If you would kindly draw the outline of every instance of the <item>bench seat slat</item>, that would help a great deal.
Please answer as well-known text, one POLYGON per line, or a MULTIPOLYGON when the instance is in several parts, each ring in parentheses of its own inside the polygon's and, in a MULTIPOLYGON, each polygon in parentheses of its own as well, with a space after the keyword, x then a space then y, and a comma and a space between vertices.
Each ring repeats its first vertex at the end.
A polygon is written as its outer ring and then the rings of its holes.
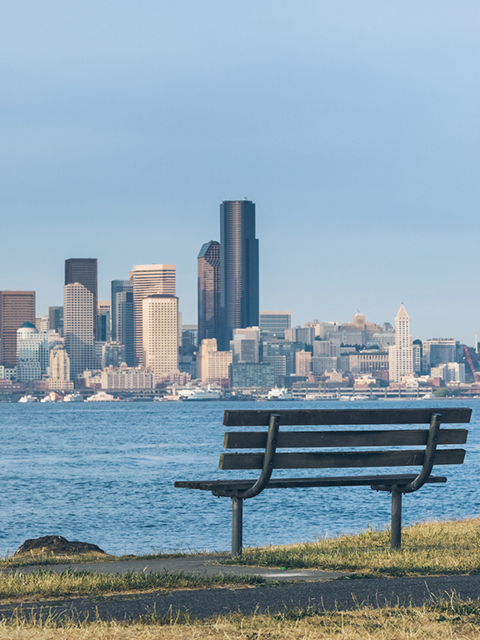
MULTIPOLYGON (((287 478, 271 479, 266 487, 267 489, 282 488, 334 487, 349 486, 368 486, 377 484, 382 485, 408 483, 415 479, 416 474, 395 474, 389 475, 344 476, 311 478, 287 478)), ((247 489, 253 485, 254 480, 211 481, 179 481, 175 482, 175 487, 210 491, 215 490, 224 490, 226 491, 234 489, 242 490, 247 489)), ((448 478, 440 476, 431 476, 427 479, 427 483, 446 483, 448 478)))
MULTIPOLYGON (((407 450, 405 451, 384 451, 338 452, 286 453, 276 453, 274 461, 274 468, 280 469, 321 468, 385 467, 394 466, 423 466, 425 451, 417 450, 407 450)), ((227 453, 220 456, 219 468, 225 470, 254 469, 262 469, 264 453, 227 453)), ((462 449, 447 450, 437 450, 435 457, 435 464, 462 464, 466 451, 462 449)))
MULTIPOLYGON (((428 429, 418 429, 412 430, 399 429, 395 430, 348 431, 286 432, 279 432, 277 439, 277 448, 310 448, 335 447, 344 448, 362 446, 411 446, 426 445, 428 436, 428 429)), ((266 432, 226 432, 224 442, 224 447, 229 449, 256 448, 265 448, 267 436, 266 432)), ((465 444, 467 439, 468 429, 440 429, 438 445, 465 444)))
POLYGON ((469 423, 472 410, 468 408, 425 408, 403 409, 332 409, 310 410, 277 410, 272 408, 271 410, 225 410, 223 425, 228 426, 268 426, 270 415, 273 413, 281 415, 280 426, 292 426, 347 425, 386 424, 429 424, 433 412, 441 415, 441 423, 469 423))

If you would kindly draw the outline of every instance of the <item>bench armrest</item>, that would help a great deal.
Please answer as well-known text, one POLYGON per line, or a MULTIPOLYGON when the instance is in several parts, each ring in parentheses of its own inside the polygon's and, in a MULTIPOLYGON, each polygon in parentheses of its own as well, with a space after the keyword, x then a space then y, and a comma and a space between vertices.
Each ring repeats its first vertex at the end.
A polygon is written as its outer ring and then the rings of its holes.
POLYGON ((430 475, 433 468, 436 449, 438 441, 438 433, 440 428, 441 418, 441 414, 432 413, 426 449, 423 466, 417 478, 407 485, 401 488, 401 493, 408 493, 413 492, 419 489, 423 486, 430 475))
POLYGON ((386 491, 391 492, 394 490, 404 493, 408 493, 413 492, 421 488, 427 481, 430 476, 434 464, 436 448, 438 441, 438 433, 440 428, 441 418, 441 414, 433 413, 431 419, 422 469, 415 479, 405 485, 371 485, 371 488, 378 491, 386 491))
POLYGON ((213 495, 235 497, 243 499, 251 498, 256 496, 262 492, 268 483, 272 474, 274 463, 280 419, 280 415, 276 414, 271 414, 269 420, 269 424, 267 436, 267 440, 261 473, 258 479, 250 488, 243 490, 236 489, 228 492, 222 491, 218 492, 212 491, 213 495))

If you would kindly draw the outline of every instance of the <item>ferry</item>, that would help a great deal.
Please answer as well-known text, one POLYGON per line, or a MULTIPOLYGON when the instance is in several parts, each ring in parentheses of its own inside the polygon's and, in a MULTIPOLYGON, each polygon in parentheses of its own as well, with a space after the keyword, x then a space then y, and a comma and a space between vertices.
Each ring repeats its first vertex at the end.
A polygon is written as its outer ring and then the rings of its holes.
POLYGON ((36 397, 31 395, 24 395, 26 396, 22 396, 18 401, 20 403, 38 403, 39 401, 40 400, 36 397))
POLYGON ((84 401, 91 402, 108 402, 115 401, 115 399, 113 395, 108 394, 104 391, 100 391, 95 394, 85 399, 87 400, 84 401))
POLYGON ((84 400, 83 396, 79 393, 75 393, 71 394, 67 394, 64 398, 64 402, 83 402, 84 400))
POLYGON ((293 398, 292 394, 288 390, 284 388, 279 388, 275 387, 268 392, 267 399, 270 400, 279 400, 283 401, 292 400, 293 398))
POLYGON ((207 401, 218 400, 221 398, 221 394, 219 392, 208 389, 199 388, 195 389, 187 389, 181 390, 177 393, 181 401, 207 401))

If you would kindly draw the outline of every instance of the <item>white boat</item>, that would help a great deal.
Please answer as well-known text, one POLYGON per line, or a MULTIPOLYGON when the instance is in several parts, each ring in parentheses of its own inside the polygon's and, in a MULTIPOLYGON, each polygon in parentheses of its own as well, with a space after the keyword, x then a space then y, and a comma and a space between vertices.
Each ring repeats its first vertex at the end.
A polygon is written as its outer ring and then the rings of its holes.
POLYGON ((56 402, 55 395, 54 393, 50 393, 40 400, 41 403, 54 403, 56 402))
POLYGON ((115 400, 114 396, 106 393, 105 391, 100 391, 95 394, 85 399, 87 400, 84 401, 91 402, 110 402, 115 400))
POLYGON ((83 396, 79 393, 75 393, 71 394, 67 394, 64 398, 64 402, 83 402, 84 400, 83 396))
POLYGON ((31 395, 24 395, 26 396, 22 396, 18 401, 20 403, 38 403, 39 401, 40 400, 36 397, 31 395))
POLYGON ((356 395, 352 395, 350 398, 351 401, 364 401, 369 400, 369 396, 364 394, 354 394, 356 395))
POLYGON ((195 389, 184 389, 179 391, 178 395, 181 401, 198 401, 217 400, 221 398, 221 394, 217 392, 210 389, 197 388, 195 389))
POLYGON ((293 399, 292 395, 287 389, 283 388, 279 388, 275 387, 269 391, 267 398, 269 400, 280 400, 284 401, 293 399))

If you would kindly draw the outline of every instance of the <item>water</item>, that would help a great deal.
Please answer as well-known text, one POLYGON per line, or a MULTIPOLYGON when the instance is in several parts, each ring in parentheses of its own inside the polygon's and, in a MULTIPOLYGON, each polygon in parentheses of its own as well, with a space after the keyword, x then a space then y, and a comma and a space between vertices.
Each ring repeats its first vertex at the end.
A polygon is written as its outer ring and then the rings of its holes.
MULTIPOLYGON (((0 555, 14 552, 25 539, 51 534, 62 535, 69 539, 91 542, 114 554, 180 550, 229 550, 231 543, 231 508, 229 499, 215 498, 208 492, 173 488, 174 480, 210 479, 246 476, 241 472, 222 472, 217 469, 223 441, 222 417, 225 409, 347 408, 345 403, 328 402, 252 404, 254 403, 210 403, 0 404, 1 461, 0 524, 0 555)), ((384 528, 390 521, 390 496, 364 487, 267 491, 256 498, 246 501, 244 511, 244 545, 284 544, 363 530, 367 525, 384 528)), ((449 406, 468 406, 474 408, 464 464, 435 469, 449 478, 446 485, 428 486, 404 498, 403 524, 432 519, 474 517, 480 514, 480 437, 476 429, 480 419, 480 401, 438 401, 449 406)), ((357 402, 355 408, 419 407, 427 402, 357 402)))

